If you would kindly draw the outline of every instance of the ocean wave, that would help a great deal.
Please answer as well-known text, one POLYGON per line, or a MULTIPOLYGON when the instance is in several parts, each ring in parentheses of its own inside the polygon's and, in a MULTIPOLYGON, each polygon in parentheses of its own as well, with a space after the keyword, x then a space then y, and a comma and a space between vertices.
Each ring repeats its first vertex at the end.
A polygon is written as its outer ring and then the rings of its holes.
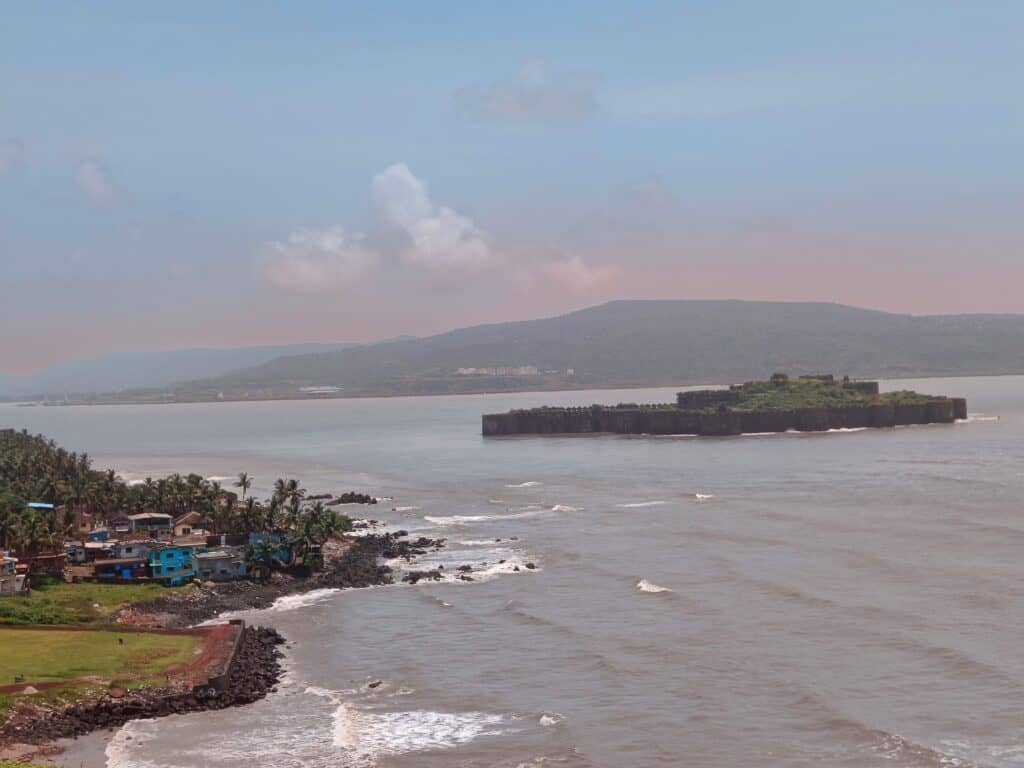
POLYGON ((540 572, 542 569, 534 560, 511 548, 499 546, 485 552, 478 549, 468 550, 447 549, 427 554, 408 562, 401 558, 389 559, 383 563, 398 572, 440 570, 441 576, 440 580, 420 580, 417 585, 457 584, 463 585, 486 582, 503 575, 533 572, 540 572), (457 570, 464 565, 470 565, 472 570, 465 572, 457 570), (468 576, 470 580, 459 578, 464 575, 468 576))
POLYGON ((551 508, 551 512, 572 512, 583 511, 583 507, 576 507, 567 505, 557 504, 551 508))
POLYGON ((106 764, 111 768, 156 768, 157 763, 139 757, 145 754, 144 745, 155 737, 157 731, 153 726, 156 720, 130 720, 119 729, 110 740, 105 748, 106 764))
POLYGON ((640 579, 635 587, 641 591, 651 593, 659 593, 672 592, 673 590, 658 585, 645 579, 640 579))
POLYGON ((714 494, 695 493, 693 497, 697 500, 709 500, 714 498, 714 494))
POLYGON ((500 735, 505 717, 480 712, 454 713, 424 710, 389 712, 367 712, 359 710, 349 703, 342 703, 334 714, 333 743, 348 753, 347 757, 357 765, 371 764, 381 757, 431 750, 450 749, 486 735, 500 735))
POLYGON ((521 488, 534 487, 542 484, 538 481, 526 481, 521 483, 515 484, 506 484, 505 487, 508 488, 521 488))
POLYGON ((409 506, 397 506, 393 508, 393 511, 398 512, 404 512, 420 510, 422 507, 411 505, 409 506))
POLYGON ((273 611, 287 611, 315 604, 334 594, 338 593, 340 590, 336 588, 322 588, 303 593, 282 596, 276 599, 268 610, 273 611))
POLYGON ((464 515, 442 516, 431 516, 427 515, 423 519, 428 522, 437 525, 445 526, 458 525, 477 522, 484 522, 496 519, 500 519, 500 516, 490 515, 464 515))
POLYGON ((546 712, 541 715, 538 722, 542 726, 549 727, 563 722, 565 718, 561 713, 555 712, 546 712))
POLYGON ((435 525, 446 526, 453 526, 492 521, 530 518, 551 511, 547 508, 536 506, 520 508, 522 511, 505 514, 485 515, 463 515, 441 516, 424 516, 424 520, 435 525))
POLYGON ((975 413, 973 414, 969 413, 966 419, 962 419, 958 420, 958 423, 988 422, 999 421, 999 416, 992 416, 981 413, 975 413))
POLYGON ((216 482, 221 483, 232 480, 236 478, 229 476, 220 476, 212 475, 205 478, 208 482, 216 482))
POLYGON ((616 507, 621 508, 640 508, 664 505, 669 502, 662 500, 652 500, 654 501, 649 501, 630 503, 617 504, 616 507))

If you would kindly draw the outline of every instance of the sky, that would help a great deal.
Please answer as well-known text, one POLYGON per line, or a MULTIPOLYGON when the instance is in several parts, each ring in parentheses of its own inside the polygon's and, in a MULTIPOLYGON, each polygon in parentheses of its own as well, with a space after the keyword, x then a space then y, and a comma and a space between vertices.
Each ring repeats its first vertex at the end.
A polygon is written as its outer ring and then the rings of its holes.
POLYGON ((953 0, 885 2, 546 2, 60 3, 11 1, 0 14, 0 371, 17 374, 114 351, 323 341, 346 342, 435 333, 464 325, 549 316, 616 298, 738 299, 831 301, 906 313, 1024 312, 1024 87, 1024 3, 953 0))

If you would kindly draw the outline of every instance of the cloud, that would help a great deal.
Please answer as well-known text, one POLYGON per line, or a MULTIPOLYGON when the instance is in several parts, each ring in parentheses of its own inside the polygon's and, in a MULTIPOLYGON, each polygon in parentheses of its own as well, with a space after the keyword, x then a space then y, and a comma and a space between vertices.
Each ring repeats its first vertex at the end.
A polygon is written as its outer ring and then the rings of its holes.
POLYGON ((0 176, 13 170, 21 164, 24 156, 24 145, 19 139, 12 138, 8 139, 0 139, 0 176))
POLYGON ((108 205, 114 202, 116 195, 114 187, 108 176, 106 169, 95 159, 87 159, 77 167, 75 174, 75 181, 81 193, 91 202, 98 205, 108 205))
POLYGON ((323 230, 303 229, 291 233, 286 240, 270 242, 262 266, 265 277, 281 289, 291 292, 311 294, 328 292, 360 282, 376 266, 377 256, 365 243, 364 235, 346 233, 340 225, 323 230))
POLYGON ((409 243, 401 258, 406 263, 435 269, 478 268, 492 264, 498 260, 491 248, 488 235, 478 228, 471 219, 450 208, 433 206, 424 183, 414 175, 404 163, 396 163, 375 176, 372 182, 372 192, 378 211, 387 223, 405 233, 409 243))
POLYGON ((598 102, 595 94, 596 78, 579 72, 553 70, 545 61, 534 60, 524 63, 518 72, 487 85, 471 85, 458 90, 454 97, 455 110, 462 117, 473 120, 515 123, 563 122, 588 118, 598 112, 598 102))
POLYGON ((589 266, 578 256, 562 261, 552 262, 541 266, 541 273, 547 280, 575 294, 582 295, 590 295, 602 293, 616 287, 622 274, 620 267, 608 265, 589 266))

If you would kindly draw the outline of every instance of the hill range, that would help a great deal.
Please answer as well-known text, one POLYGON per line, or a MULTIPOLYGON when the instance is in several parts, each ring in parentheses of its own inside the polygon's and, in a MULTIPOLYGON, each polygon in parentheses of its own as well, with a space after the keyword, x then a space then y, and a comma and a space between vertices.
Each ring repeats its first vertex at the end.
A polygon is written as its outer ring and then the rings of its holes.
POLYGON ((904 315, 826 303, 620 300, 550 318, 474 326, 431 336, 288 354, 219 374, 160 387, 140 387, 88 398, 92 402, 153 402, 429 394, 726 383, 766 377, 779 370, 793 374, 824 372, 885 378, 919 376, 1024 373, 1024 315, 904 315))

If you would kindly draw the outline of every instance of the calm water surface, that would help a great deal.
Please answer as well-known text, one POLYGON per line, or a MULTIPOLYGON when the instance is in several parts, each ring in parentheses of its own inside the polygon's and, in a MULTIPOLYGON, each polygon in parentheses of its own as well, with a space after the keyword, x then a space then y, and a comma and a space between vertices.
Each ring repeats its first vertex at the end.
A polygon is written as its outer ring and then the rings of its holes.
POLYGON ((967 423, 851 433, 715 439, 612 437, 482 439, 479 414, 530 404, 671 400, 671 390, 199 405, 0 409, 0 423, 44 433, 133 479, 176 471, 228 477, 249 470, 263 492, 281 475, 299 476, 312 491, 355 489, 395 498, 371 510, 395 528, 449 537, 449 549, 425 564, 474 565, 476 581, 389 587, 288 598, 246 618, 274 625, 289 639, 287 680, 275 695, 244 709, 131 723, 106 748, 110 766, 252 766, 254 758, 273 766, 548 766, 620 768, 658 766, 1018 766, 1024 764, 1024 558, 1024 378, 1009 377, 892 382, 887 386, 967 396, 972 416, 967 423))

